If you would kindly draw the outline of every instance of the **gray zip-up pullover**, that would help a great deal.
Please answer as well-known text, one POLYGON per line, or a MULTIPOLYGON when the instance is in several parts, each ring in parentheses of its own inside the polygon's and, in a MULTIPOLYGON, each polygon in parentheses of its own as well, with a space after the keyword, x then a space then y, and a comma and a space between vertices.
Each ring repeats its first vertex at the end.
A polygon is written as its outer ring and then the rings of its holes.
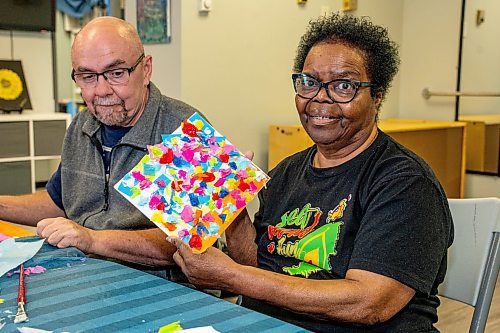
POLYGON ((69 218, 86 227, 97 230, 108 229, 136 229, 155 228, 154 224, 112 187, 134 167, 147 152, 146 146, 161 142, 161 134, 168 134, 174 131, 182 121, 192 115, 196 109, 180 101, 162 95, 155 85, 150 83, 149 97, 144 112, 138 121, 112 150, 111 155, 109 179, 106 179, 104 163, 102 157, 102 146, 100 130, 101 124, 86 110, 77 114, 67 131, 64 141, 61 160, 61 177, 62 199, 65 211, 69 218))

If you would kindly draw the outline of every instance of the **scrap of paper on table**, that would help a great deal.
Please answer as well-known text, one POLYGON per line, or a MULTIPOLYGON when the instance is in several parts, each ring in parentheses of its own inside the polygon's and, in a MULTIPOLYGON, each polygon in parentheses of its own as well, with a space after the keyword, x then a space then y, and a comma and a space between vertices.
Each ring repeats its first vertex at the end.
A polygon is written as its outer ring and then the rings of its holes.
POLYGON ((180 127, 171 134, 162 135, 162 142, 153 146, 148 146, 148 152, 135 167, 114 186, 120 193, 169 236, 178 237, 196 252, 202 252, 216 241, 228 226, 269 180, 269 176, 241 153, 232 144, 197 113, 181 123, 180 127))
POLYGON ((0 276, 15 268, 21 264, 30 259, 38 252, 43 244, 44 238, 37 241, 27 242, 16 242, 15 238, 10 238, 0 242, 0 276))
MULTIPOLYGON (((18 331, 22 333, 51 333, 54 331, 50 331, 36 328, 28 327, 17 327, 18 331)), ((70 333, 68 332, 60 332, 63 333, 70 333)))

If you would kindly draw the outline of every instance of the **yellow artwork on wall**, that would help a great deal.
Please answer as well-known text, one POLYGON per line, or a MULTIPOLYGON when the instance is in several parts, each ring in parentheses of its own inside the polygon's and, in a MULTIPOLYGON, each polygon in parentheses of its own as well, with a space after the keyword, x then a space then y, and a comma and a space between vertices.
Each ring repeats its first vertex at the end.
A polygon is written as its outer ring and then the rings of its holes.
POLYGON ((25 109, 32 109, 31 104, 25 80, 21 61, 7 60, 0 60, 0 111, 6 112, 17 111, 21 112, 25 109))

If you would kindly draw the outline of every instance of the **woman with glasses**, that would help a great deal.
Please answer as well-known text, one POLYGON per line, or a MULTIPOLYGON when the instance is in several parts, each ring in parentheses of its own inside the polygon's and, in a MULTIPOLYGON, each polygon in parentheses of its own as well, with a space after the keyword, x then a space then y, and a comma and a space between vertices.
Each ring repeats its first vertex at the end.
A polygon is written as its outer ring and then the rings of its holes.
POLYGON ((243 305, 318 332, 435 332, 434 324, 437 320, 437 287, 443 280, 446 269, 446 252, 452 241, 453 226, 444 192, 433 173, 423 160, 377 128, 378 113, 399 65, 397 47, 389 38, 385 29, 375 25, 367 19, 335 14, 311 22, 299 45, 292 77, 297 111, 302 125, 315 144, 311 147, 285 159, 270 172, 271 180, 259 196, 260 206, 253 223, 247 214, 242 214, 226 231, 230 258, 214 248, 202 254, 194 254, 181 242, 171 239, 178 249, 174 258, 194 285, 222 288, 243 296, 243 305))

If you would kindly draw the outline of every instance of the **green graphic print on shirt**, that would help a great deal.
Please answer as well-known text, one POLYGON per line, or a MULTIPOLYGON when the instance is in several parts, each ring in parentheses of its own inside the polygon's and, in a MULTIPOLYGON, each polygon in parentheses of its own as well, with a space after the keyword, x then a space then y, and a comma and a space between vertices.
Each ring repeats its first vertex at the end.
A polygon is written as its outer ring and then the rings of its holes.
POLYGON ((328 212, 326 219, 326 224, 316 229, 322 215, 322 210, 318 207, 312 207, 309 202, 301 209, 297 208, 293 210, 288 211, 281 216, 281 221, 275 226, 268 226, 268 237, 272 242, 267 246, 268 252, 272 254, 275 250, 278 255, 288 257, 293 257, 302 261, 298 265, 289 267, 283 267, 283 271, 291 275, 301 275, 307 278, 311 274, 323 270, 331 272, 332 267, 330 266, 329 257, 336 254, 336 245, 339 238, 340 230, 343 222, 337 220, 343 217, 343 213, 351 196, 350 194, 347 199, 342 199, 336 207, 328 212), (290 237, 298 237, 296 241, 286 241, 290 237), (297 226, 293 229, 285 228, 287 226, 297 226), (278 241, 273 241, 274 237, 278 241))

